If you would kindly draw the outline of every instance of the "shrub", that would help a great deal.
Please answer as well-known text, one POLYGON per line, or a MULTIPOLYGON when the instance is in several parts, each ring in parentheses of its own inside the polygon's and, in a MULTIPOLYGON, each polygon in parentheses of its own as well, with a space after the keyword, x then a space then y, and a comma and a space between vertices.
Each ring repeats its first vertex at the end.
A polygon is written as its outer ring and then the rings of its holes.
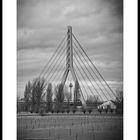
POLYGON ((63 113, 66 111, 63 109, 60 111, 63 113))
POLYGON ((49 112, 46 108, 45 112, 48 113, 49 112))
POLYGON ((110 109, 110 112, 113 113, 114 109, 110 109))
POLYGON ((93 109, 88 109, 89 114, 91 114, 92 110, 93 109))
POLYGON ((86 109, 83 108, 82 111, 84 114, 86 113, 86 109))
POLYGON ((41 116, 44 116, 44 109, 42 108, 40 108, 39 113, 41 116))
POLYGON ((57 110, 55 111, 58 113, 61 111, 57 110))
POLYGON ((66 113, 67 112, 69 115, 70 109, 67 109, 66 113))
POLYGON ((54 113, 54 110, 51 110, 51 113, 54 113))
POLYGON ((106 114, 108 111, 108 109, 105 109, 106 114))
POLYGON ((37 111, 36 109, 35 113, 39 113, 38 109, 37 111))
POLYGON ((72 110, 73 114, 76 112, 76 109, 74 109, 72 110))
POLYGON ((98 109, 98 113, 99 111, 101 115, 102 112, 102 109, 98 109))

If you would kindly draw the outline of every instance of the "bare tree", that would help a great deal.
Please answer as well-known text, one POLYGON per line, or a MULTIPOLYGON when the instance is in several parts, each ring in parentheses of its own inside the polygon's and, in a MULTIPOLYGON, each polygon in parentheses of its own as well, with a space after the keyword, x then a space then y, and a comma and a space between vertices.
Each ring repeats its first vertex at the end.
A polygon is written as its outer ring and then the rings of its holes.
POLYGON ((33 112, 39 112, 40 105, 41 103, 41 98, 42 100, 41 96, 42 97, 45 86, 45 82, 44 78, 37 78, 35 79, 34 80, 32 86, 32 106, 33 112))
POLYGON ((52 107, 52 84, 50 82, 48 85, 47 92, 46 101, 47 109, 46 107, 47 111, 51 111, 52 107))
POLYGON ((20 109, 19 104, 20 98, 21 97, 17 96, 17 113, 19 113, 20 109))
POLYGON ((100 101, 99 96, 95 95, 91 96, 91 94, 87 99, 86 103, 88 104, 86 105, 97 105, 100 101))
POLYGON ((116 98, 117 108, 120 109, 121 112, 123 112, 123 90, 116 90, 116 98))
POLYGON ((94 96, 90 95, 87 100, 87 101, 93 103, 101 101, 99 100, 99 96, 97 95, 92 95, 94 96))
POLYGON ((74 104, 75 106, 80 97, 79 89, 79 85, 78 81, 75 81, 74 96, 74 104))
POLYGON ((68 87, 66 85, 64 88, 64 95, 69 107, 70 100, 72 99, 72 95, 71 94, 68 90, 68 87))
POLYGON ((29 111, 30 104, 32 93, 32 85, 30 81, 29 80, 25 87, 24 95, 25 107, 25 111, 29 112, 27 111, 29 111))
POLYGON ((123 90, 116 90, 116 101, 119 102, 123 102, 123 90))
POLYGON ((62 84, 60 84, 56 86, 55 90, 56 94, 56 98, 55 99, 57 107, 62 108, 63 107, 64 99, 64 90, 63 89, 64 85, 62 84))

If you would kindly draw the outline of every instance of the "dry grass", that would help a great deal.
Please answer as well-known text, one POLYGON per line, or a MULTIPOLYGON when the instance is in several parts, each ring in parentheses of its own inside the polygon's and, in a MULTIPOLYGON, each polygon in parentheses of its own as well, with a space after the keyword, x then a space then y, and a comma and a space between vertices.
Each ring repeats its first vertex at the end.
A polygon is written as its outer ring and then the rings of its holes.
POLYGON ((22 116, 18 117, 17 124, 17 134, 18 140, 30 139, 39 140, 122 140, 123 134, 123 120, 122 116, 109 116, 101 115, 103 116, 97 115, 98 116, 92 115, 81 115, 83 116, 77 115, 52 115, 48 116, 43 116, 45 117, 37 116, 22 116))

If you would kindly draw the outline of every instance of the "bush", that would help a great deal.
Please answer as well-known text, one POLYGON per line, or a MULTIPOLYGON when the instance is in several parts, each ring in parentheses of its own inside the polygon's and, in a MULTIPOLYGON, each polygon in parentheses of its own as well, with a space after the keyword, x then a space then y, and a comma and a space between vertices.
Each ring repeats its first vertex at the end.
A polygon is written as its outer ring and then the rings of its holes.
POLYGON ((93 109, 88 109, 89 114, 91 114, 92 110, 93 109))
POLYGON ((44 112, 45 112, 43 108, 42 107, 39 111, 39 114, 42 116, 44 116, 44 112))
POLYGON ((116 109, 116 113, 119 114, 123 114, 123 110, 121 109, 116 109))
POLYGON ((110 112, 113 113, 114 109, 110 109, 110 112))
POLYGON ((59 113, 61 111, 57 110, 56 109, 56 113, 59 113))
POLYGON ((98 109, 98 113, 99 111, 101 115, 102 112, 102 109, 98 109))
POLYGON ((51 110, 51 113, 54 113, 54 110, 51 110))
POLYGON ((48 113, 48 110, 46 108, 45 112, 48 113))
POLYGON ((63 113, 66 111, 63 109, 60 111, 63 113))
POLYGON ((106 114, 108 111, 108 109, 105 109, 106 114))
POLYGON ((74 109, 72 110, 73 114, 76 112, 76 109, 74 109))
POLYGON ((86 109, 83 108, 82 111, 84 114, 86 113, 86 109))
POLYGON ((66 113, 67 112, 69 115, 70 109, 67 109, 66 113))

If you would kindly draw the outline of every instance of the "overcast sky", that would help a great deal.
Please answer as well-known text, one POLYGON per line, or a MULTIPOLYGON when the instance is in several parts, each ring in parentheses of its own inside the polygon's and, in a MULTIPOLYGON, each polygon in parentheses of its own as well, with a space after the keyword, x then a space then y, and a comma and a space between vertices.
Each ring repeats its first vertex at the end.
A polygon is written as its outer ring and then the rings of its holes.
POLYGON ((62 39, 66 34, 68 25, 71 25, 73 29, 73 32, 77 38, 92 61, 94 62, 101 73, 106 80, 114 90, 117 88, 122 87, 123 75, 123 15, 122 0, 17 0, 17 64, 17 87, 18 96, 23 97, 25 85, 27 81, 32 79, 39 75, 40 72, 50 57, 56 49, 58 45, 62 39))

